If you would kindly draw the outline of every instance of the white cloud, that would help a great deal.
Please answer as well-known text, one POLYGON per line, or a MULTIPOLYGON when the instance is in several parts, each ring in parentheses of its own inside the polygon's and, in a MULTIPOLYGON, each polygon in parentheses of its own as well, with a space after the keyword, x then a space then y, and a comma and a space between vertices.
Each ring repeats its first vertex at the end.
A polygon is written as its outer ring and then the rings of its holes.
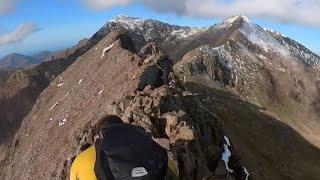
POLYGON ((0 0, 0 14, 4 14, 12 12, 15 8, 16 3, 20 0, 0 0))
POLYGON ((116 6, 124 6, 136 3, 143 3, 147 6, 159 12, 172 12, 181 15, 206 18, 221 17, 225 17, 237 14, 243 14, 252 17, 256 17, 281 22, 302 24, 307 25, 320 27, 320 16, 320 0, 117 0, 82 0, 87 7, 100 10, 110 8, 116 6))
POLYGON ((20 25, 18 28, 11 32, 9 32, 0 36, 0 46, 10 44, 19 42, 23 40, 33 33, 39 30, 36 24, 32 23, 27 23, 20 25))

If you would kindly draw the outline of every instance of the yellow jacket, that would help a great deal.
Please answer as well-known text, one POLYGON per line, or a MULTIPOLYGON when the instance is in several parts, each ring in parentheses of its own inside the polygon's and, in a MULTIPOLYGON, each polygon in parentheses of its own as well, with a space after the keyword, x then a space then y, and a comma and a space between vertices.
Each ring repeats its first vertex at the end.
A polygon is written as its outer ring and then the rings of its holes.
MULTIPOLYGON (((92 146, 87 149, 78 155, 74 161, 73 161, 70 172, 70 180, 96 180, 94 169, 96 158, 96 153, 95 146, 92 146)), ((179 177, 179 173, 178 169, 170 159, 169 158, 168 164, 168 168, 167 175, 166 179, 176 179, 179 177)))
POLYGON ((77 156, 75 160, 73 161, 70 172, 70 180, 96 180, 94 169, 96 158, 96 153, 95 146, 91 146, 77 156))

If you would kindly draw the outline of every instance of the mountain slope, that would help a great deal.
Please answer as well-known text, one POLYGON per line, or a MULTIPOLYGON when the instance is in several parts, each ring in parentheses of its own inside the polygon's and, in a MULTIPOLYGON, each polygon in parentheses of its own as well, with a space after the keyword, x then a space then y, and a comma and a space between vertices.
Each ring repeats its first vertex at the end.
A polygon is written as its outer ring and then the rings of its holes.
POLYGON ((68 66, 74 62, 77 57, 81 55, 89 49, 90 49, 89 43, 84 45, 80 46, 67 56, 62 57, 62 58, 47 62, 45 62, 32 68, 24 70, 4 70, 0 71, 0 108, 0 145, 5 145, 10 142, 15 133, 19 128, 23 118, 27 115, 32 108, 42 90, 44 90, 56 76, 65 70, 68 66))

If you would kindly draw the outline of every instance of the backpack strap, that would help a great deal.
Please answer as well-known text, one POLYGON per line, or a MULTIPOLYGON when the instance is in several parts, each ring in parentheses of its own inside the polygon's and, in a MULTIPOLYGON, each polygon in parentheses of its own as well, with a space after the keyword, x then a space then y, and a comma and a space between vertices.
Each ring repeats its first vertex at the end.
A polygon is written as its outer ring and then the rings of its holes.
POLYGON ((98 180, 115 180, 114 176, 113 176, 107 159, 102 149, 102 143, 99 139, 95 144, 96 152, 96 159, 94 169, 97 179, 98 180))

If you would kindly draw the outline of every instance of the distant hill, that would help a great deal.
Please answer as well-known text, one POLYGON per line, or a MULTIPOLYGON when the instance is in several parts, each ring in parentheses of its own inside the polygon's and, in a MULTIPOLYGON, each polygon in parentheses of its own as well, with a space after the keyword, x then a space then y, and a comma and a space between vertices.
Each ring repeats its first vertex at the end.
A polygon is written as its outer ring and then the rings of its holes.
POLYGON ((1 59, 0 60, 0 69, 21 69, 31 67, 39 64, 45 61, 47 58, 47 57, 52 53, 48 51, 45 51, 38 53, 33 56, 29 56, 16 53, 12 53, 7 55, 1 59))
POLYGON ((16 53, 12 53, 8 55, 7 55, 0 60, 0 69, 16 69, 23 68, 29 66, 33 64, 37 64, 39 63, 38 60, 32 57, 23 55, 21 54, 16 53))

